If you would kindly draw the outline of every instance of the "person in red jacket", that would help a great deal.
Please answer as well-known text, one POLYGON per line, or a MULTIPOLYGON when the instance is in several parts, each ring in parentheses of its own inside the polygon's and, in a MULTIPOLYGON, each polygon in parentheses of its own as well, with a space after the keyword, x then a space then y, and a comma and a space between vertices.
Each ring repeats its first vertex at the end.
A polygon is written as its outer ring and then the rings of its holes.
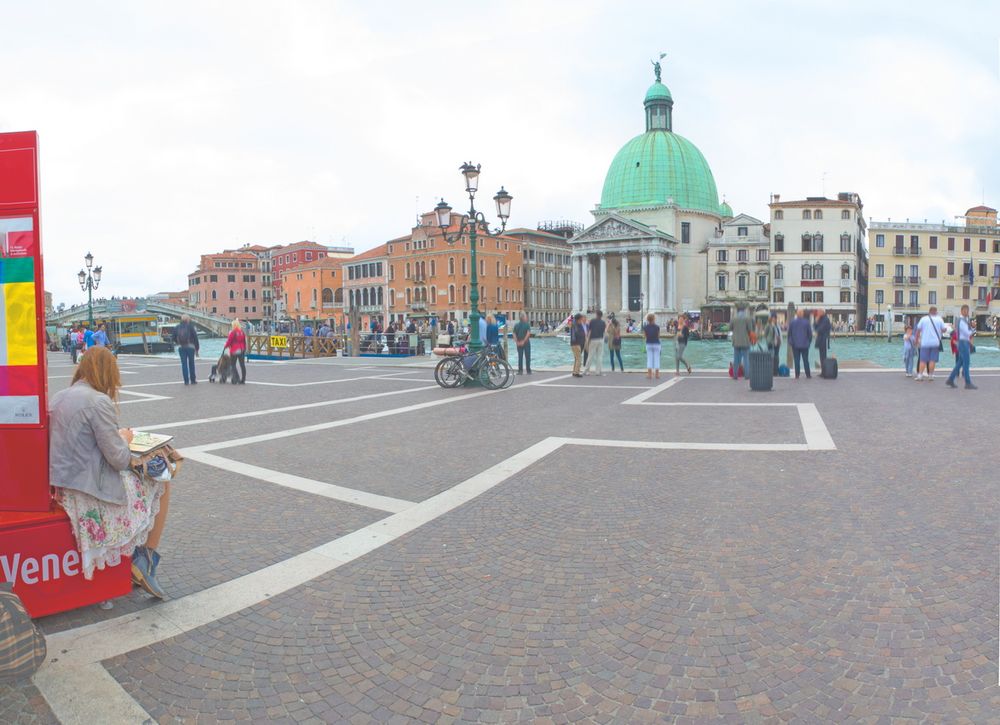
POLYGON ((227 350, 232 359, 231 363, 232 375, 232 384, 236 383, 245 384, 246 378, 246 372, 245 359, 247 344, 246 336, 241 326, 239 319, 234 319, 232 323, 232 328, 223 349, 225 353, 227 350), (240 369, 240 375, 236 371, 236 364, 238 361, 240 369))

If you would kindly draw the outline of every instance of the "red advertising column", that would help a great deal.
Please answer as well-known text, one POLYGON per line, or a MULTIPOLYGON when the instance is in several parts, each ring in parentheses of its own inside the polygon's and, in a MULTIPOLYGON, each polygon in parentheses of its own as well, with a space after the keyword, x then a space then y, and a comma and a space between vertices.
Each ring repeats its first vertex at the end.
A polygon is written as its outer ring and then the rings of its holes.
POLYGON ((39 224, 38 146, 36 132, 0 133, 0 511, 49 511, 46 350, 44 319, 44 292, 39 224))

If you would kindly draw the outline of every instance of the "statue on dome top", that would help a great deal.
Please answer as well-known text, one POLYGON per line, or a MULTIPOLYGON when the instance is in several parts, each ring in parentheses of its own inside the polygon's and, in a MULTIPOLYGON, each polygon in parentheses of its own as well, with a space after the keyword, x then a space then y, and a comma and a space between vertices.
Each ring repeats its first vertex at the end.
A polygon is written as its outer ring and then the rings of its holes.
MULTIPOLYGON (((650 60, 654 68, 655 80, 657 83, 661 82, 661 65, 659 61, 654 61, 650 60)), ((659 55, 659 60, 662 60, 667 54, 662 52, 659 55)))

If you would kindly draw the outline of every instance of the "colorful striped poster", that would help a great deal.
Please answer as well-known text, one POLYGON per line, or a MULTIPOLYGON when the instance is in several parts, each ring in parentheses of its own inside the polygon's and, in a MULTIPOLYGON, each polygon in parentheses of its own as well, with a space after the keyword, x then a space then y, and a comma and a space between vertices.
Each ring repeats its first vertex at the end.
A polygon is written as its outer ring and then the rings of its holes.
POLYGON ((27 251, 34 251, 34 235, 30 218, 0 219, 0 424, 30 424, 39 422, 39 370, 37 324, 37 303, 38 293, 35 282, 35 256, 22 256, 27 251))

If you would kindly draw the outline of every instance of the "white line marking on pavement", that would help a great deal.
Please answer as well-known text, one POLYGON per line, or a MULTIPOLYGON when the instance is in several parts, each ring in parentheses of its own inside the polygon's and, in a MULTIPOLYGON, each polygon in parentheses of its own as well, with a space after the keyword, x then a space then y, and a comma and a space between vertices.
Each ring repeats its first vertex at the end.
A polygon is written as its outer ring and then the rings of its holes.
POLYGON ((92 725, 96 723, 153 723, 153 718, 122 687, 98 661, 67 667, 54 666, 44 667, 34 676, 34 684, 43 693, 56 718, 64 725, 92 725))
POLYGON ((208 418, 196 419, 159 424, 150 424, 137 427, 140 429, 149 431, 170 428, 184 427, 228 420, 259 416, 341 404, 415 392, 437 388, 437 384, 402 390, 397 390, 352 397, 268 409, 251 411, 208 418))
POLYGON ((623 402, 622 405, 636 405, 643 404, 644 401, 664 391, 683 380, 683 378, 675 377, 661 384, 646 390, 623 402))
POLYGON ((592 388, 607 389, 647 389, 646 386, 636 385, 622 385, 600 384, 585 384, 587 383, 576 384, 568 383, 564 384, 560 383, 542 383, 537 387, 545 388, 549 387, 556 388, 567 388, 588 389, 592 388))
MULTIPOLYGON (((48 379, 52 380, 61 379, 71 379, 74 375, 49 375, 48 379)), ((125 375, 134 375, 139 373, 135 373, 137 372, 126 370, 119 370, 120 374, 125 375)))
POLYGON ((414 505, 414 502, 327 483, 268 469, 204 452, 184 449, 184 455, 190 460, 293 489, 365 507, 393 513, 398 513, 414 505))
POLYGON ((138 400, 129 400, 119 401, 119 405, 151 402, 161 400, 166 400, 171 399, 170 396, 165 396, 143 393, 138 392, 121 388, 118 392, 123 395, 129 395, 141 398, 138 400))
POLYGON ((315 381, 296 383, 286 383, 258 381, 248 381, 247 384, 280 387, 304 387, 364 380, 387 379, 394 379, 388 376, 375 376, 369 375, 349 378, 315 381))
POLYGON ((836 446, 815 404, 809 403, 797 404, 799 415, 809 450, 836 450, 836 446))

